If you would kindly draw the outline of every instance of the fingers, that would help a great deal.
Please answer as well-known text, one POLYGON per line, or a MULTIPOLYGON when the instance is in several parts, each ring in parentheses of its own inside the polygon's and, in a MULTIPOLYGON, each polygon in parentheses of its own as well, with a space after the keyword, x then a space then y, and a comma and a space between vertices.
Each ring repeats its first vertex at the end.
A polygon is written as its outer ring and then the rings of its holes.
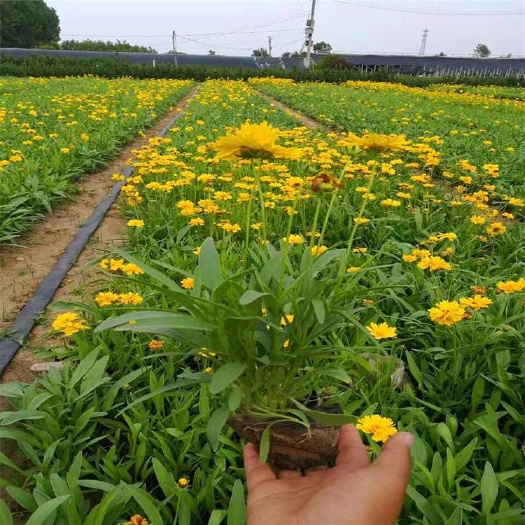
POLYGON ((411 470, 410 449, 414 441, 414 437, 411 433, 405 432, 401 432, 388 439, 388 440, 383 446, 379 457, 371 467, 375 470, 380 470, 393 483, 393 487, 398 489, 402 495, 404 494, 411 470))
POLYGON ((356 470, 367 467, 370 463, 368 454, 359 434, 353 425, 345 425, 341 427, 339 434, 338 455, 336 461, 336 465, 344 465, 356 470))
POLYGON ((252 491, 257 485, 263 482, 268 481, 276 480, 276 476, 272 470, 268 465, 261 463, 258 452, 254 444, 248 443, 244 448, 244 460, 248 487, 248 491, 252 491))

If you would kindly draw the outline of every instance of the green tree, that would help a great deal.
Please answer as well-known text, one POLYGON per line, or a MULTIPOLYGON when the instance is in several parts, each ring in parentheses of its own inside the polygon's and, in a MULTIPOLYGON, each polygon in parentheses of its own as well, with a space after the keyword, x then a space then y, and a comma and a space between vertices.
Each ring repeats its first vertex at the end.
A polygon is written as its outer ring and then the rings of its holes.
POLYGON ((474 52, 474 56, 482 58, 491 56, 491 50, 484 44, 479 44, 475 47, 474 52))
POLYGON ((115 42, 110 41, 94 40, 87 39, 82 41, 76 40, 65 40, 60 43, 60 49, 65 50, 90 51, 121 52, 153 53, 158 53, 154 48, 130 44, 126 41, 122 41, 118 40, 115 42))
POLYGON ((313 45, 313 49, 315 52, 322 53, 330 53, 332 50, 332 46, 328 43, 321 41, 322 42, 318 42, 313 45))
POLYGON ((216 55, 216 52, 215 51, 210 49, 208 52, 208 55, 212 55, 212 56, 216 55))
POLYGON ((0 47, 34 48, 43 45, 51 46, 58 43, 60 36, 60 20, 55 10, 51 8, 42 0, 27 0, 23 1, 5 0, 0 0, 0 47))
POLYGON ((251 56, 256 57, 265 57, 269 56, 269 55, 268 51, 264 48, 254 49, 251 56))

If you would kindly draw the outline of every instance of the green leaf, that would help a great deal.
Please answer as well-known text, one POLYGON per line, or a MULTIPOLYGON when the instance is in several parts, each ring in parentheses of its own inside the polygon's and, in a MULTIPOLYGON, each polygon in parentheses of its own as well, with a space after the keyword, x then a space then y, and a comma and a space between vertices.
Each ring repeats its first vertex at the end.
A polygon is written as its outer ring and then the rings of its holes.
POLYGON ((486 462, 484 472, 480 482, 482 501, 482 511, 483 515, 488 515, 493 507, 496 500, 499 488, 496 475, 490 462, 486 462))
POLYGON ((246 509, 243 485, 240 480, 236 480, 233 489, 228 509, 227 521, 227 525, 246 525, 246 509))
POLYGON ((252 290, 248 290, 240 297, 239 302, 240 305, 245 306, 250 304, 254 302, 263 297, 269 296, 270 294, 269 293, 265 293, 259 292, 252 290))
POLYGON ((450 516, 446 522, 445 525, 463 525, 463 513, 462 508, 458 506, 455 510, 450 516))
POLYGON ((43 525, 49 517, 55 513, 56 509, 71 497, 69 494, 64 496, 57 497, 45 502, 43 505, 42 505, 34 512, 26 523, 26 525, 43 525))
POLYGON ((333 426, 340 426, 346 424, 355 422, 355 416, 351 416, 346 414, 332 414, 324 412, 306 409, 301 409, 308 417, 317 422, 324 425, 333 426))
POLYGON ((311 303, 313 307, 316 318, 319 324, 322 325, 324 324, 326 317, 326 313, 325 306, 324 302, 318 299, 312 299, 311 303))
POLYGON ((26 420, 36 420, 44 418, 45 414, 40 411, 36 410, 21 410, 14 412, 4 412, 0 414, 0 424, 3 426, 9 426, 19 421, 26 420))
POLYGON ((146 515, 149 523, 152 525, 163 525, 163 521, 159 512, 155 504, 155 500, 145 491, 133 485, 128 485, 127 487, 130 494, 140 506, 146 515))
POLYGON ((259 458, 262 463, 266 463, 270 450, 270 436, 271 424, 269 424, 264 430, 261 437, 259 448, 259 458))
POLYGON ((420 369, 416 363, 415 360, 410 352, 406 352, 406 354, 409 370, 410 372, 416 380, 418 384, 419 387, 421 387, 423 383, 423 375, 420 369))
POLYGON ((172 497, 177 490, 177 483, 174 477, 162 464, 157 458, 153 458, 152 462, 155 474, 162 490, 167 498, 172 497))
POLYGON ((0 523, 3 525, 13 525, 13 518, 8 506, 7 505, 3 500, 0 500, 0 523))
POLYGON ((323 368, 319 369, 316 369, 315 372, 316 375, 325 376, 331 377, 347 384, 351 382, 351 379, 348 373, 342 369, 338 368, 323 368))
POLYGON ((79 363, 74 372, 68 384, 68 388, 73 388, 79 380, 80 380, 84 377, 93 366, 97 359, 99 350, 97 348, 91 352, 79 363))
POLYGON ((13 486, 8 486, 6 489, 10 496, 23 508, 32 512, 36 511, 38 506, 33 495, 17 487, 13 486))
POLYGON ((202 244, 200 249, 198 267, 200 271, 199 274, 200 279, 203 285, 212 291, 216 289, 222 282, 221 270, 221 263, 219 254, 215 247, 215 244, 212 237, 208 237, 202 244))
POLYGON ((226 510, 222 510, 214 509, 211 514, 208 523, 208 525, 220 525, 223 521, 226 516, 227 516, 227 512, 226 510))
POLYGON ((217 371, 213 373, 210 384, 210 393, 215 395, 222 391, 233 383, 236 379, 242 375, 247 366, 247 365, 239 363, 230 363, 220 367, 217 371))
POLYGON ((224 406, 214 411, 209 420, 207 426, 207 436, 213 451, 215 451, 218 449, 220 434, 230 415, 229 408, 224 406))
POLYGON ((460 472, 466 465, 469 462, 473 452, 475 450, 477 442, 477 438, 474 438, 466 447, 456 454, 455 458, 455 463, 457 472, 460 472))
POLYGON ((115 489, 115 485, 110 483, 97 480, 84 479, 78 481, 78 485, 83 487, 90 488, 98 490, 105 492, 110 492, 115 489))
POLYGON ((178 285, 175 281, 173 281, 161 272, 149 266, 145 263, 137 259, 125 251, 118 248, 114 248, 114 251, 126 260, 137 265, 147 274, 166 286, 170 290, 180 292, 184 292, 178 285))
POLYGON ((128 330, 133 331, 147 332, 162 331, 173 332, 177 330, 189 330, 208 331, 214 329, 213 325, 187 315, 179 314, 172 312, 154 310, 152 311, 138 311, 124 314, 115 318, 108 319, 95 328, 94 332, 100 332, 112 328, 122 331, 128 330))

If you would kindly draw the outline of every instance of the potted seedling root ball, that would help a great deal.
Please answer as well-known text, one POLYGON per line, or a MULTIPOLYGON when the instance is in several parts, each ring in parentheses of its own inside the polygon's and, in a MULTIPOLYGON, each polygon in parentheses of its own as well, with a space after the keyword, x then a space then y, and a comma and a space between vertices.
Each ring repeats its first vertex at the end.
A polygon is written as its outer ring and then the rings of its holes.
MULTIPOLYGON (((366 322, 379 320, 380 312, 364 314, 370 286, 362 277, 374 270, 372 257, 367 267, 356 273, 354 241, 358 227, 364 222, 363 215, 367 201, 355 209, 354 215, 342 217, 344 236, 331 250, 324 246, 330 216, 344 189, 346 170, 334 175, 312 170, 308 163, 296 160, 301 156, 295 147, 290 149, 289 162, 293 162, 296 186, 290 185, 293 201, 278 238, 269 231, 264 201, 256 168, 271 159, 287 157, 287 150, 266 137, 268 125, 250 131, 245 125, 242 132, 214 145, 224 159, 240 157, 247 175, 256 181, 247 213, 246 225, 230 244, 209 237, 199 246, 197 263, 192 272, 179 270, 184 279, 172 279, 154 263, 148 265, 126 253, 119 252, 124 258, 142 268, 169 308, 149 310, 135 310, 103 322, 97 329, 142 332, 174 339, 186 363, 201 356, 209 366, 204 370, 182 369, 175 382, 182 387, 201 382, 219 402, 208 421, 207 434, 213 449, 217 449, 222 430, 229 424, 244 440, 258 445, 261 459, 278 468, 303 470, 335 462, 340 425, 356 420, 350 398, 357 395, 352 387, 362 379, 352 363, 369 361, 361 357, 366 351, 386 355, 385 347, 371 337, 366 322), (309 237, 297 233, 296 213, 308 191, 311 196, 309 222, 302 231, 321 232, 309 237), (255 239, 249 225, 258 221, 261 225, 255 239)), ((349 148, 345 150, 350 162, 353 155, 365 155, 367 151, 349 148)), ((388 337, 395 335, 395 328, 384 325, 383 330, 390 330, 388 337)), ((373 183, 373 173, 369 178, 369 192, 373 183)), ((361 400, 355 406, 361 408, 361 400)))

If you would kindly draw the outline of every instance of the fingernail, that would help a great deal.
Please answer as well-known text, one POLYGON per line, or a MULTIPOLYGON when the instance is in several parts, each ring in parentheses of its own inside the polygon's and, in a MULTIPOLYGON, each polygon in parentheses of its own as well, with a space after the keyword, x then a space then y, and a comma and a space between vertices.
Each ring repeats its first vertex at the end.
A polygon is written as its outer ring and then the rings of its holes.
POLYGON ((414 441, 414 435, 408 432, 401 432, 400 434, 401 438, 406 446, 410 447, 413 445, 414 441))

